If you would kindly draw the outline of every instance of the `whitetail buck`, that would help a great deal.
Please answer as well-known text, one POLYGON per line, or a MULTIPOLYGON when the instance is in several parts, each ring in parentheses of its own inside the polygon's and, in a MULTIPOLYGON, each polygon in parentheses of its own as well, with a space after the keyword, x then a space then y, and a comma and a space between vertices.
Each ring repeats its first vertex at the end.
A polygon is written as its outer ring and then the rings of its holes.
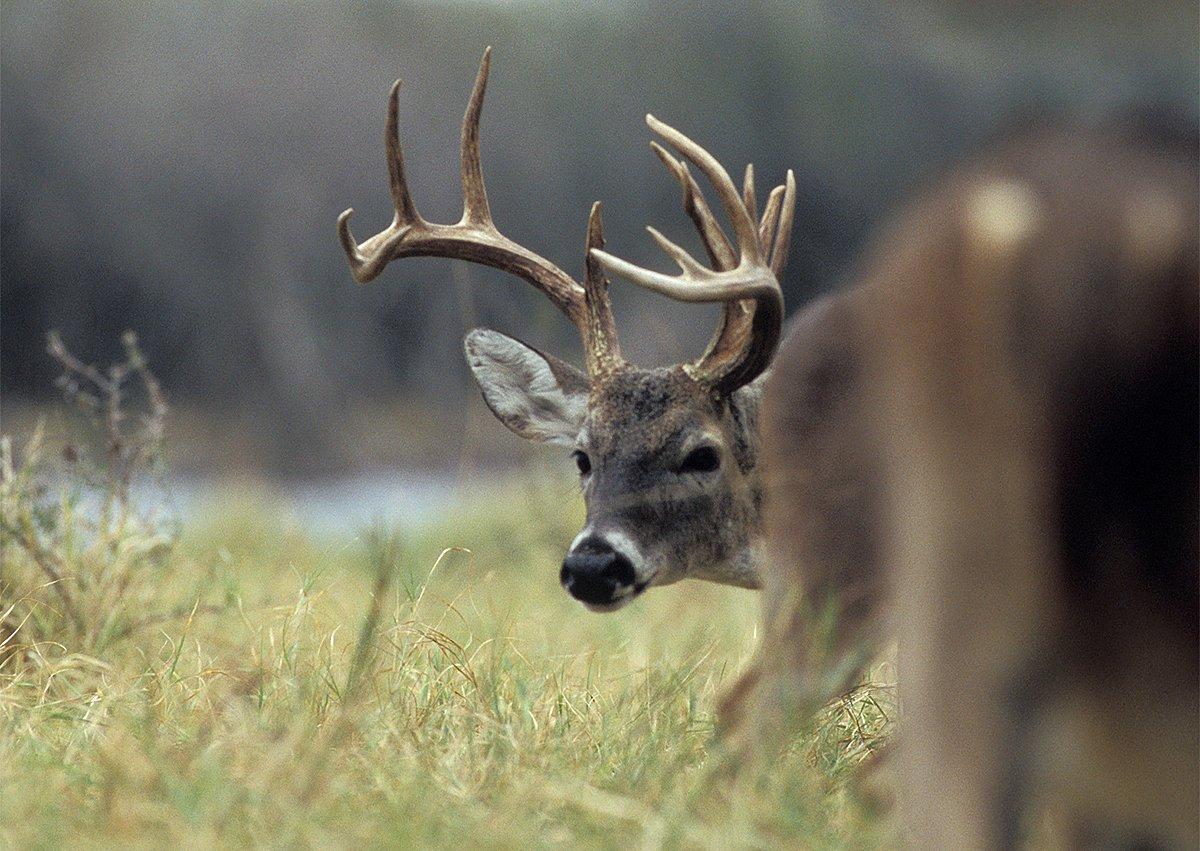
POLYGON ((898 217, 868 256, 857 286, 802 313, 788 332, 765 389, 762 418, 768 552, 764 580, 767 626, 761 657, 730 700, 735 714, 760 735, 778 735, 780 716, 809 709, 830 698, 887 634, 897 634, 903 716, 899 740, 900 800, 917 847, 960 849, 1010 847, 1021 842, 1036 800, 1090 846, 1196 848, 1200 838, 1200 565, 1198 550, 1200 343, 1196 145, 1176 152, 1134 132, 1038 132, 1012 141, 962 167, 898 217))
POLYGON ((771 193, 759 220, 750 167, 740 195, 725 170, 707 151, 677 131, 648 116, 649 127, 712 182, 736 234, 736 249, 722 231, 685 163, 657 144, 653 149, 682 185, 685 210, 698 230, 712 266, 707 268, 651 228, 652 235, 683 269, 681 276, 635 275, 640 284, 686 301, 725 300, 722 293, 737 290, 739 298, 728 302, 719 328, 706 352, 695 362, 657 369, 637 369, 621 357, 601 264, 625 273, 633 268, 600 251, 603 241, 598 202, 592 208, 587 227, 585 275, 581 284, 544 258, 502 236, 492 221, 479 158, 479 121, 489 69, 490 48, 484 55, 462 124, 461 166, 464 208, 460 222, 450 225, 427 223, 417 211, 407 187, 398 132, 398 80, 392 89, 385 137, 395 218, 388 228, 358 245, 349 230, 350 209, 339 218, 338 230, 356 281, 368 283, 393 259, 421 255, 463 259, 507 271, 537 287, 580 330, 587 372, 494 331, 474 330, 465 337, 466 357, 489 407, 506 426, 523 438, 570 447, 580 472, 588 519, 566 555, 559 578, 570 594, 595 611, 613 611, 649 587, 690 577, 757 588, 762 488, 758 468, 757 419, 761 380, 780 339, 784 305, 777 279, 786 261, 795 197, 794 175, 771 193))
POLYGON ((766 730, 788 710, 806 710, 835 695, 891 631, 899 633, 905 731, 900 752, 903 803, 921 848, 1003 847, 1016 843, 1031 794, 1055 803, 1096 841, 1161 841, 1196 846, 1199 753, 1198 383, 1196 147, 1183 158, 1115 134, 1058 133, 1023 138, 965 167, 899 217, 869 256, 859 284, 801 311, 765 384, 762 462, 756 430, 765 372, 779 339, 782 308, 777 279, 785 261, 795 187, 790 174, 757 224, 750 180, 741 198, 724 170, 698 145, 650 117, 649 126, 712 181, 738 238, 735 254, 683 163, 657 145, 655 151, 683 185, 685 209, 700 231, 712 269, 654 233, 685 272, 674 278, 631 266, 603 252, 597 205, 589 220, 584 283, 500 235, 490 219, 478 158, 478 123, 489 59, 485 55, 463 125, 464 219, 453 226, 422 221, 405 186, 393 90, 386 138, 396 219, 388 229, 357 246, 342 215, 338 227, 356 279, 369 282, 391 259, 420 254, 462 258, 504 269, 536 285, 581 329, 587 374, 493 331, 471 332, 467 357, 492 411, 519 436, 572 446, 583 478, 589 520, 563 563, 563 585, 594 609, 614 609, 648 586, 691 576, 765 589, 766 635, 759 661, 735 690, 727 712, 766 730), (697 363, 656 370, 635 369, 620 358, 601 267, 678 300, 724 302, 722 327, 697 363), (766 547, 760 548, 759 514, 765 497, 766 547))

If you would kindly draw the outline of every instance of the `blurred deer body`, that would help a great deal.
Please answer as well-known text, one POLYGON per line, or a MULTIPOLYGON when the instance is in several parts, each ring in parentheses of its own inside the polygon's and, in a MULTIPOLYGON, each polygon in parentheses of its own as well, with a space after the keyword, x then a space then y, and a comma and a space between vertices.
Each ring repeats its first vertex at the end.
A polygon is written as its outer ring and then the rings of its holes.
POLYGON ((886 633, 897 633, 903 716, 899 748, 902 806, 919 848, 1010 847, 1020 841, 1032 800, 1050 805, 1087 842, 1195 847, 1200 837, 1200 664, 1197 457, 1200 368, 1195 147, 1181 157, 1124 134, 1061 131, 1020 138, 970 163, 909 208, 880 238, 857 287, 804 311, 789 330, 766 387, 762 415, 768 549, 764 582, 768 620, 760 663, 734 692, 734 709, 762 731, 788 711, 809 710, 844 686, 886 633), (835 624, 829 635, 818 635, 813 620, 835 624))
POLYGON ((1200 570, 1197 545, 1200 418, 1200 341, 1196 148, 1173 153, 1127 136, 1060 132, 1012 144, 956 178, 945 194, 916 210, 917 227, 899 236, 907 248, 873 267, 879 325, 869 371, 879 387, 888 502, 888 552, 902 653, 901 674, 908 715, 902 746, 913 823, 919 835, 950 848, 1012 843, 1018 837, 1024 798, 1038 790, 1065 809, 1099 841, 1172 843, 1183 848, 1200 844, 1200 570))
POLYGON ((584 371, 496 331, 474 330, 465 337, 466 358, 493 414, 520 437, 572 448, 587 505, 587 522, 563 562, 559 580, 570 594, 597 612, 617 609, 648 588, 689 577, 757 588, 762 488, 758 470, 757 413, 763 375, 778 345, 784 312, 778 278, 785 264, 795 199, 794 175, 771 193, 759 218, 750 167, 740 194, 722 166, 701 146, 649 115, 646 121, 669 147, 651 143, 655 152, 682 186, 684 210, 698 230, 710 264, 705 266, 651 228, 652 235, 683 271, 674 277, 643 270, 605 252, 598 202, 591 208, 585 245, 585 275, 579 283, 552 263, 503 236, 493 222, 479 162, 479 122, 490 61, 490 48, 484 55, 463 122, 461 154, 464 207, 462 219, 452 226, 427 222, 419 215, 408 190, 398 132, 398 83, 393 87, 385 136, 395 217, 389 227, 359 245, 349 230, 350 209, 339 218, 338 231, 354 277, 362 284, 374 279, 392 259, 421 255, 457 258, 499 268, 525 280, 545 294, 580 331, 585 354, 584 371), (726 301, 721 323, 707 351, 697 361, 659 369, 639 369, 621 358, 603 268, 620 274, 640 285, 685 301, 726 301), (735 233, 732 242, 718 224, 687 164, 697 167, 714 186, 735 233))

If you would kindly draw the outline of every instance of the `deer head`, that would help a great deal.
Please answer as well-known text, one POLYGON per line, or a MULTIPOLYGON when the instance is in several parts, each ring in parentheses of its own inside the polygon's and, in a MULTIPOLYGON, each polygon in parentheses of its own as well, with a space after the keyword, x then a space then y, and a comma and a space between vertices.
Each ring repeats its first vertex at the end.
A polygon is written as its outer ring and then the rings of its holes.
POLYGON ((493 222, 483 181, 479 152, 479 122, 490 62, 490 47, 484 54, 463 121, 461 143, 463 215, 456 225, 433 224, 420 217, 408 190, 398 132, 398 82, 392 87, 385 138, 395 216, 389 227, 359 245, 349 230, 350 209, 338 219, 338 231, 356 281, 363 284, 375 278, 390 261, 412 255, 463 259, 507 271, 542 291, 580 331, 585 355, 584 371, 496 331, 474 330, 465 339, 466 357, 488 405, 500 421, 523 438, 570 448, 581 479, 588 520, 565 556, 559 579, 570 594, 595 611, 613 611, 649 587, 692 577, 746 587, 758 587, 756 560, 762 488, 758 471, 757 416, 760 382, 779 342, 784 307, 778 279, 786 261, 795 197, 794 175, 770 194, 761 219, 757 216, 752 169, 748 166, 742 194, 713 156, 681 133, 647 115, 648 124, 680 157, 654 142, 652 148, 682 186, 684 210, 697 227, 710 262, 706 267, 651 227, 649 232, 683 270, 675 277, 639 268, 604 252, 599 202, 593 205, 588 221, 583 281, 579 283, 554 264, 502 235, 493 222), (610 306, 606 270, 680 301, 724 303, 721 323, 706 352, 694 362, 653 369, 636 368, 622 358, 610 306), (734 230, 736 249, 721 228, 689 170, 689 161, 712 182, 734 230))

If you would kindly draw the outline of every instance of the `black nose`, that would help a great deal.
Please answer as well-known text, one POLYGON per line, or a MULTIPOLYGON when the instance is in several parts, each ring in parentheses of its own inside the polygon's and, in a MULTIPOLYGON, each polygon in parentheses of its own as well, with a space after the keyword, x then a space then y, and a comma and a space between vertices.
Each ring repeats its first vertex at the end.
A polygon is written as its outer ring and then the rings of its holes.
POLYGON ((625 596, 636 584, 636 577, 633 566, 629 559, 615 550, 600 538, 588 538, 576 545, 566 556, 560 574, 560 582, 573 597, 583 602, 595 605, 610 604, 625 596))

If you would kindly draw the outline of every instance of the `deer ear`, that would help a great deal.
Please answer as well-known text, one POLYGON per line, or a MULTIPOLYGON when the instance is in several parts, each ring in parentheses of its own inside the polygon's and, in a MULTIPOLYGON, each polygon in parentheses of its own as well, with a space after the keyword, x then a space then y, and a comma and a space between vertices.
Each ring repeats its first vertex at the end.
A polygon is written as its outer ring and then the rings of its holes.
POLYGON ((467 360, 487 404, 497 418, 515 433, 528 440, 573 446, 585 418, 588 398, 588 382, 581 371, 558 359, 540 352, 515 339, 491 330, 477 329, 467 334, 464 345, 467 360))

